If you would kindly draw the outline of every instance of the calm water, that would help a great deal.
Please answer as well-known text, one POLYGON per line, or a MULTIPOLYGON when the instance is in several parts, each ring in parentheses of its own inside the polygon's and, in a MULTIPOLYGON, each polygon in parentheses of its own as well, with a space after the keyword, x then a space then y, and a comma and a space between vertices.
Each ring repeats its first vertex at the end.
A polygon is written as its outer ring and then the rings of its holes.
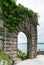
MULTIPOLYGON (((19 49, 26 53, 27 53, 27 44, 25 43, 19 43, 18 46, 19 49)), ((41 49, 39 50, 44 51, 44 43, 41 43, 37 44, 37 50, 41 49)))

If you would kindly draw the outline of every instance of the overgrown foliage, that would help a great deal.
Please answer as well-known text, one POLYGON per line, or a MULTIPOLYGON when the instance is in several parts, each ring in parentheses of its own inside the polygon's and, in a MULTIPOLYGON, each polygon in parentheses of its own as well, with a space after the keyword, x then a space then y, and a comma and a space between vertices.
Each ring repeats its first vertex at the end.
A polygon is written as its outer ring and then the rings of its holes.
POLYGON ((22 59, 23 60, 25 60, 27 58, 25 53, 20 50, 18 50, 18 57, 22 59))
POLYGON ((35 15, 38 15, 31 10, 28 10, 28 8, 26 8, 22 5, 21 4, 17 5, 15 0, 0 0, 0 17, 3 19, 4 23, 4 27, 6 27, 11 30, 13 30, 17 27, 16 26, 20 25, 18 24, 27 18, 25 17, 31 17, 35 15))
POLYGON ((11 62, 9 58, 4 52, 1 48, 0 51, 0 62, 2 60, 6 60, 8 63, 8 65, 11 65, 11 62))

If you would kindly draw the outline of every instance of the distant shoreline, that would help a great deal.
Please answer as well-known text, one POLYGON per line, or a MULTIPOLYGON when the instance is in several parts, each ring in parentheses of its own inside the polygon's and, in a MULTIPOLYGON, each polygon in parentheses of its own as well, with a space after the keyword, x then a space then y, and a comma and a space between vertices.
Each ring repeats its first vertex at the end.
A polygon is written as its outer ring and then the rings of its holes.
MULTIPOLYGON (((27 44, 29 43, 18 43, 18 48, 24 52, 27 53, 27 44)), ((40 51, 38 50, 43 51, 44 51, 44 43, 37 43, 37 51, 40 51)))
MULTIPOLYGON (((26 43, 17 43, 20 44, 28 44, 26 43)), ((39 44, 44 44, 44 43, 36 43, 39 44)))
POLYGON ((36 43, 39 44, 44 44, 44 43, 36 43))

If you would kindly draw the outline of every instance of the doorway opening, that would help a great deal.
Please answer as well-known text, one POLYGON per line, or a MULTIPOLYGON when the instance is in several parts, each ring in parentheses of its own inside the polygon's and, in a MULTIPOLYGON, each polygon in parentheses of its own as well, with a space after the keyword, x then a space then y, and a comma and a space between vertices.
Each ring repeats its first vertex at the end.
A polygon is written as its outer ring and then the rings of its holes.
POLYGON ((26 57, 27 55, 27 38, 25 34, 26 33, 20 32, 19 31, 18 38, 18 42, 17 40, 18 44, 18 50, 19 50, 24 53, 25 53, 26 57))

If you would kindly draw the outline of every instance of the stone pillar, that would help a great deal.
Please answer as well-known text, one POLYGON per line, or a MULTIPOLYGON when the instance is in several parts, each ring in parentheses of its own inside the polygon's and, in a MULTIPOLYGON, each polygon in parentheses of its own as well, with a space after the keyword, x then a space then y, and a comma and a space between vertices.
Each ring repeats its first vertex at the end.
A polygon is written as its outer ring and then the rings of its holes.
POLYGON ((31 35, 29 34, 27 38, 27 58, 31 58, 31 54, 32 48, 32 41, 31 43, 32 39, 31 41, 31 35))
POLYGON ((31 30, 31 24, 29 22, 27 28, 28 26, 27 30, 28 29, 26 34, 27 36, 27 58, 31 58, 31 54, 32 48, 32 41, 31 30))
POLYGON ((31 24, 30 26, 30 30, 27 35, 27 58, 35 58, 36 57, 37 49, 37 26, 35 26, 31 24))
POLYGON ((37 49, 37 26, 33 25, 31 25, 31 30, 32 42, 32 49, 31 54, 31 58, 35 58, 36 57, 37 49))

